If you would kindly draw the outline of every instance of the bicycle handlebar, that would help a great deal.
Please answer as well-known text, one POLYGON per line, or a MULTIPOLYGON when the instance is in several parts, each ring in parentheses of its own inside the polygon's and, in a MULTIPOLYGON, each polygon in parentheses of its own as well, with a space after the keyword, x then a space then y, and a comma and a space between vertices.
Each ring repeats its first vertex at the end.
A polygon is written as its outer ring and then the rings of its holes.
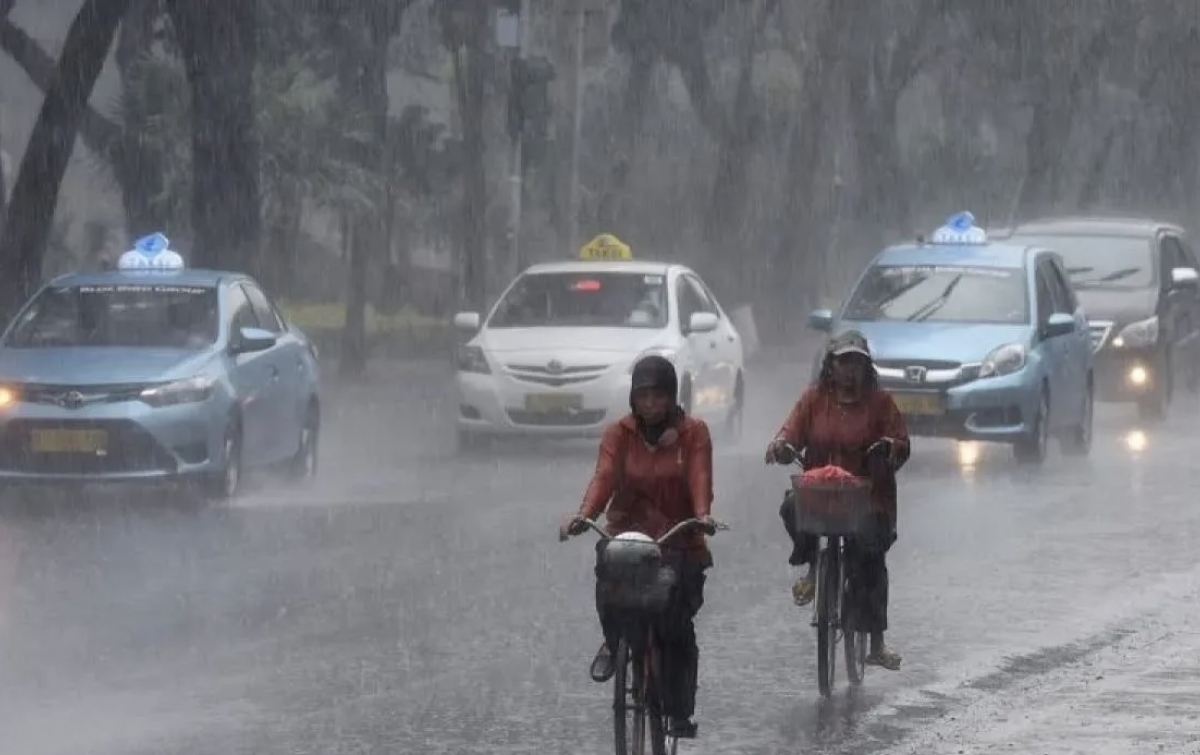
MULTIPOLYGON (((680 531, 703 525, 702 519, 692 518, 680 522, 674 526, 662 536, 654 541, 656 545, 662 545, 680 531)), ((605 540, 611 540, 615 537, 610 535, 592 519, 577 517, 575 521, 580 521, 586 524, 605 540)), ((729 525, 719 521, 713 520, 713 531, 711 535, 717 531, 729 530, 729 525)))

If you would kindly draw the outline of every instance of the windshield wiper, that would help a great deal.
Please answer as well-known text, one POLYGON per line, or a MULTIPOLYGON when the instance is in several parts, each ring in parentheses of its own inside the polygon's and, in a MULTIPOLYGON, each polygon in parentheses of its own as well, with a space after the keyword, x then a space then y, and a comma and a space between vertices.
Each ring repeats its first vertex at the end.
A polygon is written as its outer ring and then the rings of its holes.
POLYGON ((1094 271, 1095 268, 1091 266, 1085 266, 1081 267, 1068 267, 1066 270, 1068 274, 1072 275, 1094 271))
POLYGON ((946 287, 938 297, 924 305, 906 319, 909 321, 922 321, 933 315, 938 310, 946 303, 956 287, 961 281, 964 275, 960 273, 948 283, 946 287))
POLYGON ((1142 267, 1131 267, 1119 269, 1098 278, 1087 278, 1074 281, 1080 285, 1090 285, 1114 282, 1135 274, 1141 271, 1142 267))

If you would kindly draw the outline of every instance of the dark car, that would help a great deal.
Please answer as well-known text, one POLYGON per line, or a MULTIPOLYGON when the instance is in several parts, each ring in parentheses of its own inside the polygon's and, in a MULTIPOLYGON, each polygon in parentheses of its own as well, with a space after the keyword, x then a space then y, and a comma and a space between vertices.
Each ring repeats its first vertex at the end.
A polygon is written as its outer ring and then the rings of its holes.
POLYGON ((1161 417, 1166 411, 1177 386, 1182 385, 1194 393, 1200 386, 1200 265, 1182 227, 1146 218, 1079 217, 1046 219, 1020 224, 1008 238, 1053 250, 1064 259, 1073 286, 1088 318, 1095 358, 1096 399, 1111 402, 1137 402, 1142 417, 1161 417))

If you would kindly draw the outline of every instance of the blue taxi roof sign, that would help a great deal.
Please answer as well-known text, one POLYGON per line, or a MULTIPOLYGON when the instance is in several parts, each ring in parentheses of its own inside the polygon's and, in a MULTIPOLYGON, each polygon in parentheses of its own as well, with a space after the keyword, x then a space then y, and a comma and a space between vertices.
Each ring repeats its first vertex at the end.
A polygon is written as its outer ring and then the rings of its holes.
POLYGON ((140 238, 134 242, 133 247, 119 258, 117 268, 122 271, 157 271, 170 272, 183 270, 186 266, 181 255, 169 248, 169 241, 164 234, 156 232, 140 238))
POLYGON ((951 216, 943 225, 934 231, 929 240, 931 244, 976 245, 983 245, 988 243, 988 238, 984 229, 975 225, 975 219, 972 213, 968 211, 963 211, 951 216))

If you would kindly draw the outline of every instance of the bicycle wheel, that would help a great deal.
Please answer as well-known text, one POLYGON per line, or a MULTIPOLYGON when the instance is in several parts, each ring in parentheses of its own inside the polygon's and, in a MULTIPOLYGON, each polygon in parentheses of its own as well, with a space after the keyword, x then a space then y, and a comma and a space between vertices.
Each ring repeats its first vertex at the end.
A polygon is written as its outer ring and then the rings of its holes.
POLYGON ((668 719, 663 713, 664 708, 661 681, 663 677, 661 656, 652 636, 648 640, 645 662, 646 676, 644 687, 646 691, 646 717, 649 722, 650 743, 652 755, 675 755, 678 740, 668 735, 668 719))
POLYGON ((818 568, 817 581, 818 683, 820 694, 827 697, 831 695, 834 683, 836 663, 836 627, 837 605, 840 594, 838 579, 840 573, 837 547, 831 546, 821 551, 818 557, 818 568))
POLYGON ((840 623, 843 633, 843 643, 848 679, 851 685, 856 686, 861 684, 865 677, 868 637, 865 632, 847 630, 847 625, 857 626, 857 617, 853 617, 853 621, 847 622, 848 607, 852 605, 850 598, 850 586, 846 573, 846 559, 841 560, 841 600, 840 623))
POLYGON ((616 755, 645 755, 646 723, 644 700, 644 686, 645 679, 643 658, 637 654, 633 654, 626 640, 622 638, 619 643, 615 659, 615 673, 613 681, 613 701, 615 746, 616 755))

